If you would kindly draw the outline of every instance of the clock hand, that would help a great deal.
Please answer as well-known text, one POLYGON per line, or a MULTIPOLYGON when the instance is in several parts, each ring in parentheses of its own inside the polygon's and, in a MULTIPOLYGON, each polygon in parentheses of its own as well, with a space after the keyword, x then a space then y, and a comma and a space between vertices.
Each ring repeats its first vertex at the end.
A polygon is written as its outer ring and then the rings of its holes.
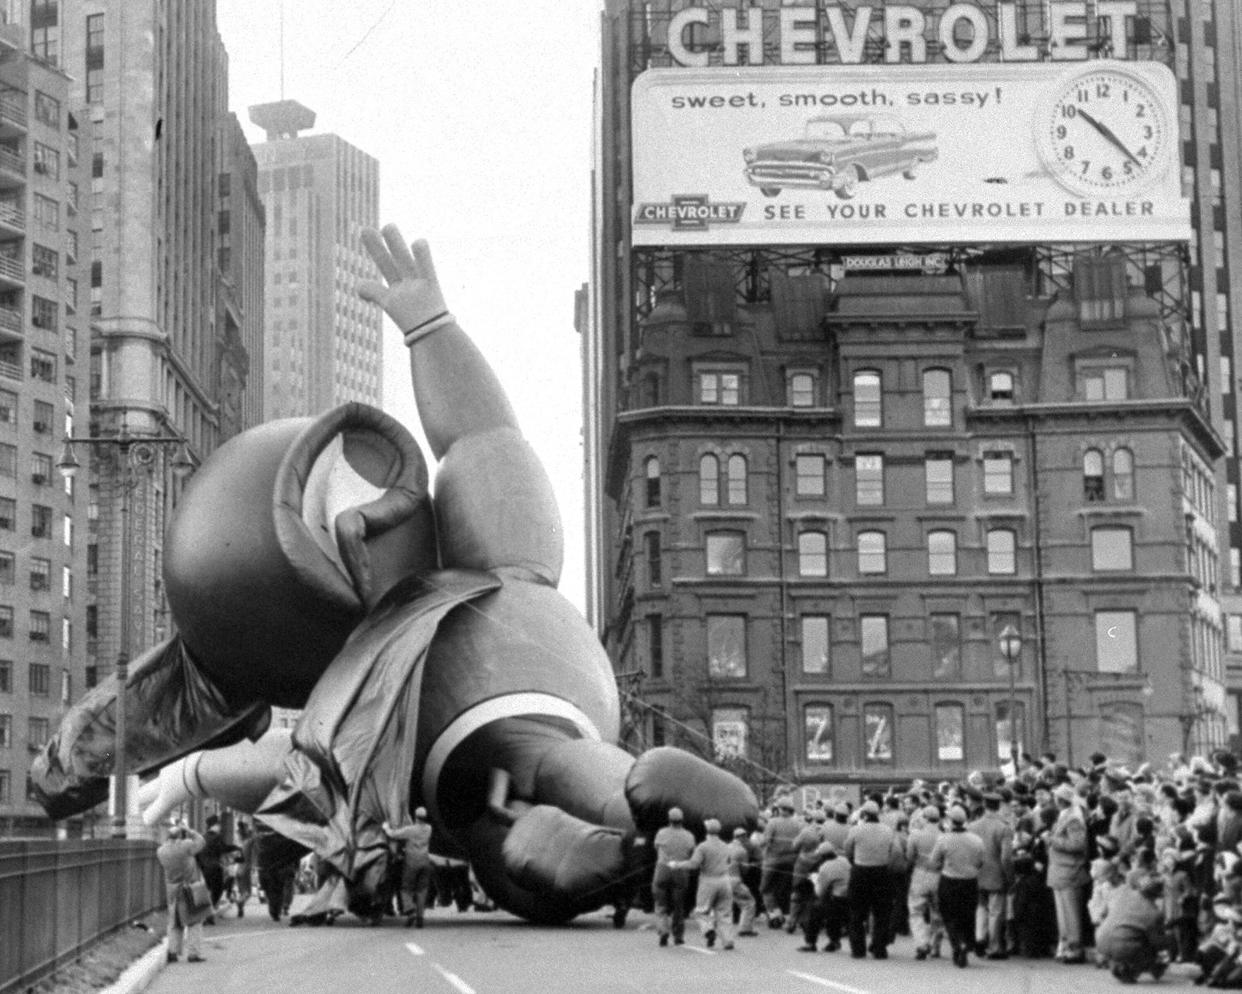
POLYGON ((1142 163, 1126 146, 1108 126, 1098 120, 1085 110, 1079 109, 1078 115, 1084 119, 1101 135, 1109 142, 1126 155, 1135 165, 1142 166, 1142 163))

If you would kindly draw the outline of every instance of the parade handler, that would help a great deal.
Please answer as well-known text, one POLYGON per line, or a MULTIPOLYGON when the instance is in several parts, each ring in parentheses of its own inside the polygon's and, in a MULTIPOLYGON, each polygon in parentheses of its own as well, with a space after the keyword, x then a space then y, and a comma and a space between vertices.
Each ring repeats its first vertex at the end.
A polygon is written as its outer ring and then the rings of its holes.
MULTIPOLYGON (((405 427, 376 409, 351 403, 315 419, 276 421, 242 433, 215 452, 192 479, 178 507, 166 541, 165 581, 179 636, 136 661, 124 698, 133 767, 160 774, 139 791, 145 819, 153 822, 191 796, 207 796, 257 817, 330 862, 346 880, 352 906, 364 906, 376 896, 387 850, 382 824, 403 824, 415 806, 426 806, 439 852, 470 860, 484 890, 501 907, 533 920, 562 921, 606 904, 634 867, 630 844, 637 830, 652 834, 671 805, 683 807, 688 825, 700 828, 707 811, 731 828, 756 823, 754 794, 739 779, 681 750, 660 747, 635 758, 616 746, 620 709, 610 662, 591 630, 556 588, 561 566, 561 525, 549 482, 490 367, 446 308, 425 241, 407 246, 394 225, 362 237, 384 280, 360 284, 359 296, 380 306, 405 334, 421 425, 438 464, 434 498, 419 448, 405 427), (269 704, 304 708, 293 734, 263 731, 269 704)), ((111 764, 117 688, 113 682, 80 702, 41 755, 35 781, 48 811, 58 818, 96 802, 111 764)))

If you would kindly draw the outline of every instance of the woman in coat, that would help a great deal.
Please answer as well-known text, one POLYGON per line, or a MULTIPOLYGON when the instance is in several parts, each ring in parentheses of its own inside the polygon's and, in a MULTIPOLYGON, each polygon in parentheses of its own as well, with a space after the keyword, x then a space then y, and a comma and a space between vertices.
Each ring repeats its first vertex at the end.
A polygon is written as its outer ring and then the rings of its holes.
POLYGON ((177 961, 182 951, 184 941, 187 963, 203 962, 201 954, 202 926, 213 908, 209 901, 197 907, 192 896, 191 883, 203 880, 196 857, 205 847, 205 838, 181 822, 169 830, 169 837, 155 852, 164 873, 168 908, 168 963, 177 961))

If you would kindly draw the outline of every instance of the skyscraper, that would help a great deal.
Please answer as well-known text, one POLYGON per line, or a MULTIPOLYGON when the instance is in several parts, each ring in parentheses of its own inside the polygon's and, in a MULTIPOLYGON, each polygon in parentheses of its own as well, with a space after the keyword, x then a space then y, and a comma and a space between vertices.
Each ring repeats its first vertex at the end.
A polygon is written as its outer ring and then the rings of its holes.
POLYGON ((251 107, 250 119, 266 131, 268 140, 253 147, 259 166, 259 192, 267 212, 265 336, 265 419, 317 414, 345 401, 362 401, 379 407, 382 402, 381 310, 358 299, 354 289, 358 280, 374 278, 374 267, 360 245, 361 228, 378 224, 379 162, 334 134, 298 135, 314 124, 314 113, 291 99, 251 107))

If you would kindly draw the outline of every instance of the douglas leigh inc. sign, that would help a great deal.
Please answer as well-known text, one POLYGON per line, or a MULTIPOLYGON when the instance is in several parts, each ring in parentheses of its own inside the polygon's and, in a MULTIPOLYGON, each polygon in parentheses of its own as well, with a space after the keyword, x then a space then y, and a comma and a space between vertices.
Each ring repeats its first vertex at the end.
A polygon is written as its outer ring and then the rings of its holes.
POLYGON ((1176 79, 1165 66, 1150 62, 1095 60, 1084 63, 883 66, 678 69, 647 70, 633 84, 633 243, 640 245, 709 244, 1072 242, 1189 240, 1189 204, 1181 189, 1176 79))

